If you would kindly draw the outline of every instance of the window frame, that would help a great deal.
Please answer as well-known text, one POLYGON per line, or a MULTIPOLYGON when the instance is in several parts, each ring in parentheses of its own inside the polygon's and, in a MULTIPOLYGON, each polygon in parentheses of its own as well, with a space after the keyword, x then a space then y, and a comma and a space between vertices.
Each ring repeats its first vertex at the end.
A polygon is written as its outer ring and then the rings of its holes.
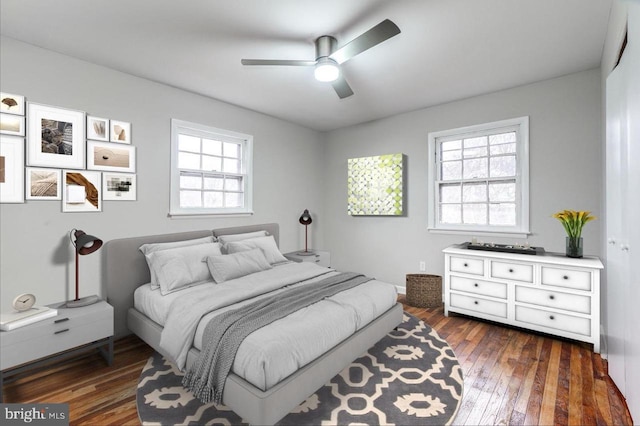
MULTIPOLYGON (((170 204, 169 217, 190 216, 225 215, 240 216, 253 214, 252 206, 253 196, 253 136, 224 129, 217 128, 210 126, 171 118, 171 151, 170 160, 171 164, 170 187, 170 204), (224 142, 237 143, 241 145, 241 173, 215 172, 209 172, 214 174, 242 176, 244 182, 243 207, 204 208, 186 208, 180 206, 180 178, 181 172, 208 173, 201 169, 182 169, 178 168, 179 148, 179 135, 184 135, 217 140, 224 142)), ((223 193, 227 192, 223 189, 223 193)))
MULTIPOLYGON (((469 234, 474 233, 490 236, 526 237, 530 234, 529 225, 529 116, 515 118, 435 132, 429 132, 428 137, 428 162, 430 166, 428 172, 428 231, 436 233, 459 234, 469 234), (440 144, 447 141, 499 133, 503 131, 515 130, 517 134, 516 141, 516 173, 515 177, 516 189, 516 223, 512 226, 465 224, 452 224, 440 223, 439 201, 440 169, 439 156, 440 144)), ((479 181, 490 181, 495 178, 488 177, 479 181)), ((506 179, 496 177, 495 180, 502 180, 506 179)), ((461 177, 460 182, 466 180, 461 177)))

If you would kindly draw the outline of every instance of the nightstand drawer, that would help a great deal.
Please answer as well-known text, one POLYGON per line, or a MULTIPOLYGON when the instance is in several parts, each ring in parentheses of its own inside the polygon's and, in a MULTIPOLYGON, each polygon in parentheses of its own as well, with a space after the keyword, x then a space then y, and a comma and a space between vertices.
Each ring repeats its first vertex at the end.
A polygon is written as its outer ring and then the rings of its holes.
POLYGON ((584 318, 558 313, 535 309, 522 306, 515 306, 515 317, 516 321, 524 322, 550 328, 587 336, 591 336, 591 319, 584 318))
POLYGON ((2 346, 2 358, 0 361, 0 370, 36 360, 42 358, 99 340, 106 338, 113 335, 113 325, 110 324, 104 323, 91 323, 78 326, 68 326, 52 328, 49 335, 39 337, 37 340, 25 340, 15 344, 2 346))
POLYGON ((479 259, 473 259, 469 258, 457 257, 452 256, 450 259, 450 267, 449 267, 452 272, 459 272, 476 275, 483 276, 484 274, 484 261, 479 259))
POLYGON ((520 264, 491 261, 491 277, 526 282, 533 282, 533 266, 520 264))
POLYGON ((461 291, 471 293, 504 299, 507 299, 507 285, 503 283, 497 283, 454 276, 452 275, 450 279, 450 286, 451 290, 461 291))
POLYGON ((588 291, 591 291, 591 273, 586 271, 582 271, 567 269, 563 269, 543 266, 542 271, 541 284, 588 291))
POLYGON ((515 286, 515 298, 516 302, 532 304, 570 311, 587 314, 591 314, 591 297, 587 296, 558 292, 542 289, 537 289, 529 287, 519 286, 515 286))
POLYGON ((112 336, 114 332, 113 315, 113 307, 103 301, 95 304, 78 308, 58 308, 58 316, 51 318, 9 331, 3 331, 0 337, 1 350, 0 365, 0 371, 12 367, 65 351, 112 336))
POLYGON ((450 304, 452 308, 459 308, 467 310, 495 316, 503 318, 507 318, 507 304, 503 303, 459 294, 455 293, 451 293, 450 298, 450 304))

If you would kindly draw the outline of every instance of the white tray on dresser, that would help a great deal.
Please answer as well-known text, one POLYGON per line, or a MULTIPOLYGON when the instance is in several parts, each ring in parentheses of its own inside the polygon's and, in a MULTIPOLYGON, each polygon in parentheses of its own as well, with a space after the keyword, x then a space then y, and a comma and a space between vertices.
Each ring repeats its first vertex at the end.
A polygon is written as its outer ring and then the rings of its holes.
POLYGON ((454 312, 594 344, 594 352, 600 353, 600 271, 604 267, 598 257, 570 258, 558 253, 546 253, 542 255, 533 255, 471 250, 455 245, 443 250, 445 257, 445 315, 454 312))

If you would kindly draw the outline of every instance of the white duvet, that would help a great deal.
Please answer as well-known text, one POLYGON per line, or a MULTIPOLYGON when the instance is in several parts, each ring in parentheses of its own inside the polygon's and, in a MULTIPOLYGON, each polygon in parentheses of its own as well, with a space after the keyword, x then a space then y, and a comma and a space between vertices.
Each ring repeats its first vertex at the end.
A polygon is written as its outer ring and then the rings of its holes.
MULTIPOLYGON (((237 353, 232 370, 236 374, 262 390, 266 390, 326 352, 393 306, 397 297, 395 287, 390 284, 373 280, 302 309, 249 335, 241 345, 237 353)), ((201 349, 203 333, 207 323, 221 313, 283 290, 287 286, 311 284, 335 273, 334 271, 311 263, 286 263, 268 270, 252 274, 220 284, 204 284, 166 296, 157 296, 156 290, 140 289, 135 294, 135 307, 164 326, 160 345, 180 369, 184 368, 187 353, 191 346, 201 349), (157 303, 149 302, 156 299, 157 303)))

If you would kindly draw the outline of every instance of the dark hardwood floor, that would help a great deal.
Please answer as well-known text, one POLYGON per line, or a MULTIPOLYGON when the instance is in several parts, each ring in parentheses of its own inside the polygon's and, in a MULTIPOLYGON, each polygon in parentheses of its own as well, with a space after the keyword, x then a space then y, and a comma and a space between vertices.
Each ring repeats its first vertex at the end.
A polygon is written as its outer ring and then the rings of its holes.
MULTIPOLYGON (((421 309, 405 305, 406 311, 420 318, 433 327, 453 348, 462 367, 465 381, 463 400, 454 424, 518 425, 522 424, 565 425, 631 425, 632 421, 623 399, 606 372, 606 361, 591 351, 590 345, 561 340, 460 316, 444 317, 442 308, 421 309)), ((139 374, 153 350, 135 336, 129 336, 116 342, 114 366, 107 367, 101 357, 95 354, 56 365, 21 377, 4 387, 5 402, 26 402, 69 403, 71 425, 140 425, 136 409, 136 388, 139 374)))

